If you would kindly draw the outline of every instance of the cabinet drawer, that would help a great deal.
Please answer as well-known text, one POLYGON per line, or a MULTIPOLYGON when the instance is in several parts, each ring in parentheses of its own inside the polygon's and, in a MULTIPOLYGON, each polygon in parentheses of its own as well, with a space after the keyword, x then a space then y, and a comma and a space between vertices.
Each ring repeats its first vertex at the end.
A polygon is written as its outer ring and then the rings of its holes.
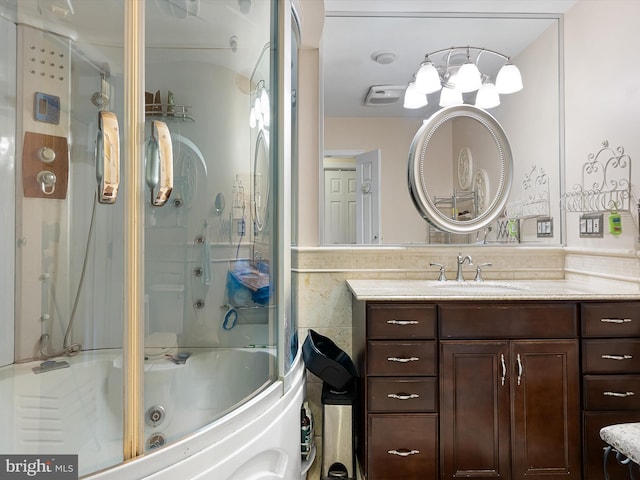
MULTIPOLYGON (((624 423, 640 422, 640 413, 636 412, 585 412, 583 415, 583 443, 584 447, 583 454, 584 461, 583 476, 584 480, 604 480, 603 465, 603 450, 607 445, 600 437, 599 433, 601 428, 610 425, 624 423)), ((611 454, 608 459, 607 468, 611 480, 629 480, 629 471, 627 465, 620 465, 615 459, 615 455, 611 454)))
POLYGON ((370 412, 428 412, 436 410, 437 403, 437 381, 435 377, 405 377, 401 378, 381 377, 368 377, 368 407, 370 412))
POLYGON ((582 335, 586 337, 627 337, 640 336, 640 302, 611 302, 609 303, 587 303, 581 305, 582 329, 582 335))
POLYGON ((584 375, 583 382, 584 410, 615 411, 637 410, 640 406, 640 375, 584 375))
POLYGON ((369 429, 370 435, 368 447, 369 466, 368 471, 368 480, 400 480, 433 479, 437 478, 437 454, 438 450, 437 431, 437 414, 398 415, 388 414, 373 414, 369 417, 369 429))
POLYGON ((640 339, 606 339, 598 340, 590 339, 582 341, 583 355, 583 363, 582 367, 584 373, 640 373, 640 339))
POLYGON ((436 341, 409 342, 389 341, 369 341, 368 345, 367 360, 368 374, 372 376, 389 376, 426 375, 436 375, 436 341))
POLYGON ((573 338, 577 336, 577 305, 573 303, 528 303, 506 304, 485 302, 481 303, 457 304, 444 304, 439 306, 441 329, 441 338, 478 339, 559 338, 573 338))
POLYGON ((367 338, 372 339, 430 339, 436 337, 436 305, 400 304, 369 304, 367 308, 367 338))

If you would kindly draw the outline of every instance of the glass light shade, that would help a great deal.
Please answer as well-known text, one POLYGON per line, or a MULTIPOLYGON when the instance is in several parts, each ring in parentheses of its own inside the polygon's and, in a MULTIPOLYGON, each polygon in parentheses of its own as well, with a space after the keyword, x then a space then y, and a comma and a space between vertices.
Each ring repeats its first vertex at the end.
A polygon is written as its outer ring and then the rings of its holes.
POLYGON ((442 107, 446 107, 448 106, 462 104, 463 100, 462 93, 454 88, 445 87, 441 89, 441 93, 439 105, 442 107))
POLYGON ((494 108, 500 104, 500 100, 498 92, 496 86, 492 82, 484 83, 477 93, 475 102, 475 106, 485 109, 494 108))
POLYGON ((421 93, 417 91, 416 87, 415 82, 410 82, 405 92, 403 108, 411 109, 415 109, 423 107, 427 105, 427 99, 426 95, 421 93))
POLYGON ((482 80, 481 75, 476 65, 470 61, 462 65, 459 69, 456 76, 456 89, 463 93, 471 92, 479 89, 482 85, 482 80))
POLYGON ((508 94, 520 91, 523 87, 522 79, 520 71, 515 65, 506 63, 499 71, 496 78, 496 87, 499 94, 508 94))
POLYGON ((422 64, 416 75, 415 84, 418 92, 424 94, 429 94, 437 91, 442 88, 440 77, 437 69, 433 66, 432 62, 429 61, 422 64))

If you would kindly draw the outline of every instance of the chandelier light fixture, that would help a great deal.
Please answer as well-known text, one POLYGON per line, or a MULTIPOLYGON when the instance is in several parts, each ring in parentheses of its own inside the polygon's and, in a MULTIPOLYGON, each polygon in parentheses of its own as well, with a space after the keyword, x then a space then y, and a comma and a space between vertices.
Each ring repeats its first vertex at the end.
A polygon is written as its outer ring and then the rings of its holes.
POLYGON ((410 109, 422 108, 428 104, 427 96, 440 91, 439 104, 442 107, 470 102, 481 108, 488 109, 500 105, 500 95, 518 92, 523 88, 521 74, 517 67, 511 63, 509 57, 498 52, 483 48, 466 46, 448 48, 429 53, 425 57, 413 79, 409 84, 405 92, 404 107, 410 109))

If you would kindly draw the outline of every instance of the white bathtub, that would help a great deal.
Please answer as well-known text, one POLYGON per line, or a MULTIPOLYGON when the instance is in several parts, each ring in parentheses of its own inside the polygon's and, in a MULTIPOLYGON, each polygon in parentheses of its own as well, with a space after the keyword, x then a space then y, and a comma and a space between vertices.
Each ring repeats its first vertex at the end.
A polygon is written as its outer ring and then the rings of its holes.
POLYGON ((122 384, 121 353, 117 351, 84 352, 76 357, 63 359, 70 363, 71 367, 35 375, 30 369, 41 362, 13 365, 0 369, 0 432, 0 450, 3 454, 60 453, 79 453, 79 474, 88 478, 104 480, 163 479, 268 480, 300 478, 299 410, 302 399, 304 368, 299 359, 290 375, 290 388, 284 394, 282 380, 273 381, 276 358, 267 351, 258 349, 190 349, 192 354, 184 365, 177 365, 166 359, 145 361, 145 387, 144 410, 162 411, 160 422, 145 423, 145 440, 155 444, 166 442, 165 447, 150 449, 148 454, 122 465, 122 384))

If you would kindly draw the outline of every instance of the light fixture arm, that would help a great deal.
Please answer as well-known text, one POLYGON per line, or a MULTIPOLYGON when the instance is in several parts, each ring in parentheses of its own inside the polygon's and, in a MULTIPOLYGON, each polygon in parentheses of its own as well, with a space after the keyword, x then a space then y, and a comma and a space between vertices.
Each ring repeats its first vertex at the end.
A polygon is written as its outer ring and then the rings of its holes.
POLYGON ((499 52, 489 49, 477 47, 467 46, 458 46, 456 47, 451 47, 438 50, 428 53, 424 56, 427 58, 443 53, 447 52, 447 64, 449 64, 449 60, 452 53, 460 50, 469 52, 470 51, 479 51, 478 56, 482 53, 486 52, 497 56, 503 58, 507 62, 511 58, 499 52))
MULTIPOLYGON (((446 64, 445 68, 448 71, 450 67, 450 61, 451 55, 454 50, 454 48, 450 48, 447 55, 446 64)), ((441 53, 439 52, 434 52, 434 54, 441 53)))

